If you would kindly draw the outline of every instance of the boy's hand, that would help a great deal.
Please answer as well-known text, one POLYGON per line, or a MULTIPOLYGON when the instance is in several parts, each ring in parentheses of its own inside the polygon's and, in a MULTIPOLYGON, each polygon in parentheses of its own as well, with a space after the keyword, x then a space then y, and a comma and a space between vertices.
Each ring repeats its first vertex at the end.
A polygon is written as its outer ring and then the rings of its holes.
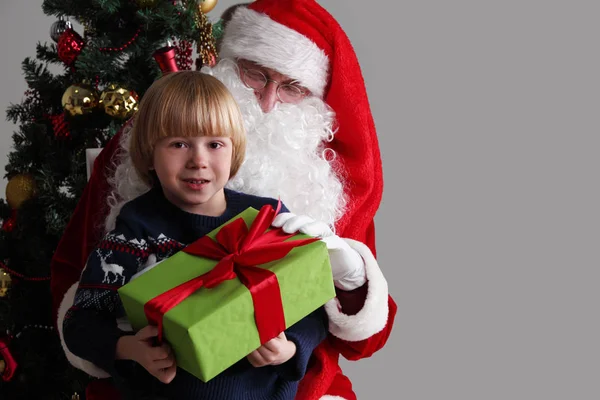
POLYGON ((296 354, 296 346, 294 342, 287 340, 284 331, 276 337, 267 342, 256 350, 249 354, 247 358, 254 367, 260 367, 268 365, 279 365, 284 363, 291 359, 296 354))
POLYGON ((129 359, 137 362, 141 365, 152 375, 163 383, 170 383, 174 378, 176 374, 176 362, 171 347, 165 343, 159 346, 153 346, 154 339, 158 334, 158 327, 149 325, 139 331, 134 335, 125 336, 121 337, 117 343, 116 359, 129 359))

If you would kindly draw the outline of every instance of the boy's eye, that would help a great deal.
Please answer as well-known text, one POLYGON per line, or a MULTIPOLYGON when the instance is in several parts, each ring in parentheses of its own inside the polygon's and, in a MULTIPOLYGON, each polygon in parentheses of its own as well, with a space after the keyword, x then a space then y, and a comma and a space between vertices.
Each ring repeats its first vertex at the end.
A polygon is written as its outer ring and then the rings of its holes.
POLYGON ((172 147, 177 148, 182 148, 186 147, 186 143, 178 141, 179 142, 172 142, 171 145, 172 147))
POLYGON ((209 144, 210 148, 215 149, 221 148, 223 145, 222 143, 218 142, 212 142, 209 144))

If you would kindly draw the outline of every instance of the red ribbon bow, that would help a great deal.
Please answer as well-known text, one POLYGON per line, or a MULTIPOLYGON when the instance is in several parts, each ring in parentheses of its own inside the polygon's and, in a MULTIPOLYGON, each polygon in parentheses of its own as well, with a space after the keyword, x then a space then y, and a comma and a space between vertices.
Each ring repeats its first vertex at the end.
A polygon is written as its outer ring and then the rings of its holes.
POLYGON ((189 254, 219 260, 218 264, 210 271, 177 286, 159 295, 146 303, 144 310, 149 323, 158 327, 158 340, 162 343, 163 317, 166 313, 199 289, 203 287, 209 289, 217 286, 223 282, 237 277, 251 291, 254 307, 256 324, 262 345, 285 330, 285 320, 279 285, 276 275, 272 271, 254 266, 283 258, 294 248, 308 244, 318 240, 317 238, 304 239, 285 242, 285 240, 295 235, 284 233, 280 228, 267 231, 282 206, 279 202, 276 211, 269 205, 263 206, 248 230, 243 218, 238 218, 221 229, 216 236, 216 242, 206 235, 182 250, 189 254))

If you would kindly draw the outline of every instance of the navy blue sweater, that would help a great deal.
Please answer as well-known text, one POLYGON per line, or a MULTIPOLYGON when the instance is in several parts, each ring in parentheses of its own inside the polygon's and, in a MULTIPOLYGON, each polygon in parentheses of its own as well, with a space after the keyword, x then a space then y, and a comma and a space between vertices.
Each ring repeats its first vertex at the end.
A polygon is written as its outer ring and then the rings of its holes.
POLYGON ((285 331, 287 339, 294 342, 297 350, 294 357, 282 365, 255 368, 244 358, 211 380, 205 383, 179 367, 174 380, 169 384, 162 384, 137 363, 131 361, 115 360, 116 344, 120 337, 133 333, 120 330, 117 325, 117 319, 126 316, 116 289, 129 281, 134 274, 143 269, 151 253, 159 261, 172 255, 184 247, 218 227, 249 207, 259 209, 266 204, 276 206, 277 200, 248 195, 225 189, 227 208, 222 216, 212 217, 188 213, 175 206, 165 198, 160 188, 156 188, 124 205, 117 219, 115 229, 103 238, 96 250, 92 252, 81 278, 73 306, 68 310, 63 326, 65 342, 72 353, 91 362, 109 372, 126 396, 132 398, 154 398, 158 397, 182 400, 188 399, 251 400, 285 400, 294 398, 299 380, 304 376, 311 353, 327 335, 327 319, 322 307, 285 331))

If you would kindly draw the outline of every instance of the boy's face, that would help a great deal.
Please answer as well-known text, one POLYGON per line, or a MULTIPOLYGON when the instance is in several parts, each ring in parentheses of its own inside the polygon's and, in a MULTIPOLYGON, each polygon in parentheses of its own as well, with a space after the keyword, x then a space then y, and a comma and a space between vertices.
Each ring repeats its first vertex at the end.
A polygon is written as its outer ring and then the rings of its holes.
POLYGON ((155 145, 152 168, 156 173, 163 189, 166 198, 175 205, 187 212, 211 216, 219 216, 225 211, 226 203, 223 189, 229 178, 231 165, 233 147, 231 139, 226 137, 204 137, 169 137, 160 139, 155 145))

